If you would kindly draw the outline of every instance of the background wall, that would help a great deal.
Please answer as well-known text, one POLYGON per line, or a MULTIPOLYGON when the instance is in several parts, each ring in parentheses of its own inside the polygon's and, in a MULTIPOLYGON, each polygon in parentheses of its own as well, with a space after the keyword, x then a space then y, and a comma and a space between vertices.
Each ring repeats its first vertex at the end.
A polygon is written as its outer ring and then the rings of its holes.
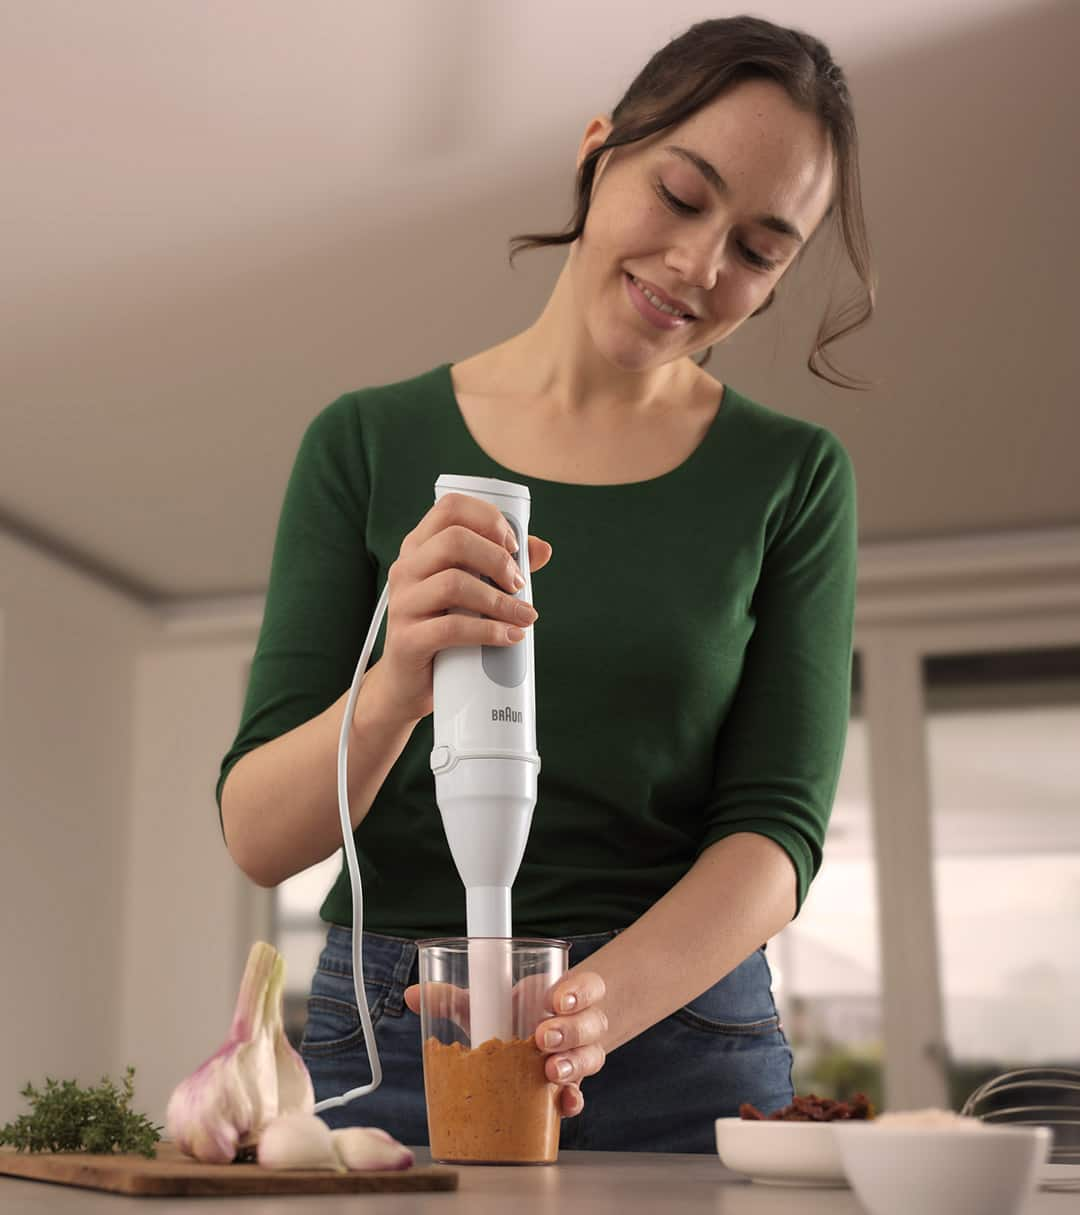
POLYGON ((269 938, 269 893, 253 886, 233 863, 224 846, 213 796, 221 754, 236 729, 254 636, 250 628, 237 639, 225 621, 212 636, 172 637, 166 623, 159 624, 159 637, 137 654, 134 666, 134 721, 132 798, 124 904, 126 931, 117 1005, 117 1066, 130 1062, 136 1066, 141 1097, 148 1107, 163 1110, 173 1086, 218 1048, 229 1025, 244 963, 253 940, 269 938))
MULTIPOLYGON (((124 971, 125 901, 130 836, 136 654, 154 627, 150 611, 6 535, 0 533, 0 614, 4 644, 0 657, 0 955, 0 1020, 5 1044, 0 1053, 0 1121, 6 1121, 23 1107, 17 1093, 29 1079, 39 1084, 44 1076, 113 1071, 118 1057, 118 993, 124 971)), ((152 918, 155 905, 146 904, 140 914, 152 918)))

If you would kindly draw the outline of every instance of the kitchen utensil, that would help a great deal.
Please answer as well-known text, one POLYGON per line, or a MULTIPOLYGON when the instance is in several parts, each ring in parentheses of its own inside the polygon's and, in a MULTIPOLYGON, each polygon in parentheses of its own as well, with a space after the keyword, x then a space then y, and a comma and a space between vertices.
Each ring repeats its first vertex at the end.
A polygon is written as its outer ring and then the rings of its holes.
POLYGON ((1080 1189, 1080 1070, 1049 1066, 1012 1070, 990 1079, 974 1090, 965 1101, 961 1112, 995 1125, 1037 1125, 1049 1128, 1053 1138, 1049 1159, 1040 1171, 1040 1181, 1044 1188, 1065 1189, 1080 1189))
MULTIPOLYGON (((535 803, 540 760, 536 747, 533 636, 530 628, 521 642, 512 646, 453 647, 438 652, 433 663, 434 745, 429 762, 435 778, 435 794, 451 853, 466 891, 470 1009, 474 1040, 508 1039, 512 979, 510 890, 523 854, 535 803)), ((363 984, 362 953, 363 894, 352 831, 347 792, 348 741, 358 692, 387 606, 389 585, 381 593, 356 669, 343 716, 338 753, 338 795, 343 841, 353 897, 353 977, 358 1011, 372 1071, 371 1082, 317 1103, 316 1111, 343 1105, 378 1088, 382 1073, 363 984)), ((451 492, 470 494, 497 505, 518 541, 516 560, 525 582, 516 597, 531 603, 528 537, 530 498, 528 487, 496 479, 442 474, 435 483, 435 500, 451 492)))
POLYGON ((545 1059, 533 1040, 537 1025, 551 1014, 544 1000, 552 985, 566 972, 569 948, 567 941, 519 938, 496 940, 507 959, 511 988, 506 1008, 499 1010, 506 1030, 501 1037, 486 1036, 491 1026, 486 1017, 478 1031, 472 1015, 475 993, 474 938, 426 940, 419 943, 421 1016, 427 1113, 432 1159, 445 1163, 552 1163, 557 1159, 560 1119, 557 1104, 557 1086, 545 1077, 545 1059))
MULTIPOLYGON (((133 1195, 155 1196, 168 1195, 199 1196, 356 1193, 443 1190, 457 1190, 458 1176, 456 1170, 437 1167, 419 1167, 398 1171, 336 1173, 328 1170, 272 1171, 253 1164, 204 1165, 181 1153, 173 1143, 159 1143, 156 1158, 150 1159, 137 1155, 70 1153, 24 1153, 0 1148, 0 1175, 133 1195)), ((48 1203, 42 1199, 43 1211, 48 1203)))

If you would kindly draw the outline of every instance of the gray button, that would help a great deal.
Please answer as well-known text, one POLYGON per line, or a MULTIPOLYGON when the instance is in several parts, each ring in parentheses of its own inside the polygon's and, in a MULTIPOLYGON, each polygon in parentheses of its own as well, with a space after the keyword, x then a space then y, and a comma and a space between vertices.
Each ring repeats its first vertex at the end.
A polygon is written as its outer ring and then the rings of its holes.
MULTIPOLYGON (((528 640, 523 640, 518 643, 506 646, 481 646, 482 665, 484 672, 492 681, 500 686, 510 688, 517 687, 524 681, 526 672, 526 657, 525 648, 528 640)), ((513 532, 519 546, 519 554, 523 551, 528 537, 522 535, 517 519, 504 513, 504 517, 513 532)), ((525 600, 523 592, 518 592, 513 598, 525 600)), ((521 568, 519 558, 515 556, 515 563, 521 568)), ((492 586, 496 585, 492 579, 486 579, 492 586)))

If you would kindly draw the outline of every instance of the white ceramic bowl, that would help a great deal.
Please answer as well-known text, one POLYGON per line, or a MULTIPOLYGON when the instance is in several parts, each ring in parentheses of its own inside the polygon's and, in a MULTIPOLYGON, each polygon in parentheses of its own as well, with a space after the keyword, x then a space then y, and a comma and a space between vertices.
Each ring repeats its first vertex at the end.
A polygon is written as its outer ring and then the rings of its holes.
POLYGON ((725 1166, 758 1182, 779 1185, 841 1187, 847 1184, 837 1145, 831 1130, 833 1124, 824 1122, 760 1121, 729 1117, 717 1119, 715 1124, 718 1155, 725 1166))
POLYGON ((988 1124, 969 1129, 878 1126, 871 1122, 839 1122, 831 1124, 846 1175, 862 1205, 873 1215, 1016 1215, 1036 1187, 1038 1174, 1050 1150, 1052 1135, 1046 1127, 992 1126, 988 1124))

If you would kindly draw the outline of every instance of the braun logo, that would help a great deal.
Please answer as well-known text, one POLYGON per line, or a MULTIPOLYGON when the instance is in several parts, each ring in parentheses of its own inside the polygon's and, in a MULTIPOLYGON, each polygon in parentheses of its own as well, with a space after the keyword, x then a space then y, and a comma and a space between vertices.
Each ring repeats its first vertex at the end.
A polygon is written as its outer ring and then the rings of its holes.
POLYGON ((492 708, 492 721, 521 723, 524 715, 508 706, 504 708, 492 708))

